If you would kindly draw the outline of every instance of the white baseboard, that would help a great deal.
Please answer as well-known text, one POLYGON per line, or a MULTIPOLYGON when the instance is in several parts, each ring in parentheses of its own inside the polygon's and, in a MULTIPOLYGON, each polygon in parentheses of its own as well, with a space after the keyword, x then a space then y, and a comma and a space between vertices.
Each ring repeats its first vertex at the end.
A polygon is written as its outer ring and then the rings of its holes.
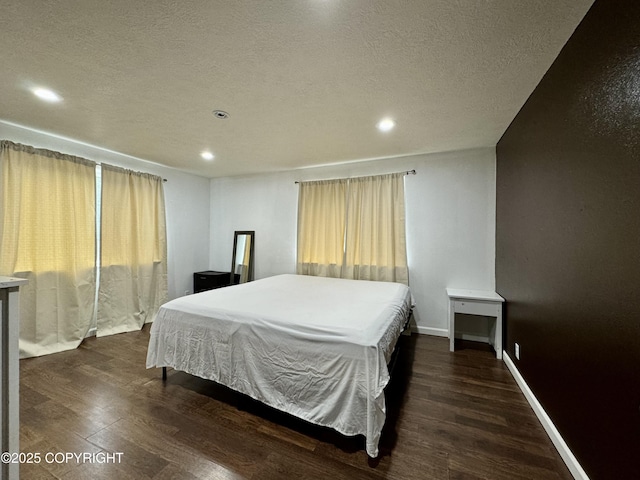
POLYGON ((590 480, 578 462, 563 439, 544 409, 526 383, 506 351, 503 351, 503 359, 507 367, 510 371, 542 425, 570 471, 576 480, 590 480))
POLYGON ((434 328, 432 327, 414 326, 414 331, 420 334, 430 335, 434 336, 443 337, 448 337, 448 329, 434 328))

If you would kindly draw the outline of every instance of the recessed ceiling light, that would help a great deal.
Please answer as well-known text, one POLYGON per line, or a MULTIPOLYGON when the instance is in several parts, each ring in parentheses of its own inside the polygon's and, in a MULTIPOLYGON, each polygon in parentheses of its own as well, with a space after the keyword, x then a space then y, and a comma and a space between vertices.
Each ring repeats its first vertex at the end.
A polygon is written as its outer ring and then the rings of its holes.
POLYGON ((213 160, 215 157, 215 155, 208 151, 205 151, 201 152, 201 157, 206 160, 213 160))
POLYGON ((395 125, 395 123, 392 119, 386 118, 377 123, 377 127, 380 131, 385 132, 387 132, 393 129, 395 125))
POLYGON ((54 102, 58 102, 62 101, 62 97, 55 92, 51 90, 43 88, 34 88, 32 91, 34 95, 43 100, 54 103, 54 102))
POLYGON ((212 112, 215 117, 219 119, 225 119, 229 118, 229 114, 227 112, 220 110, 215 110, 212 112))

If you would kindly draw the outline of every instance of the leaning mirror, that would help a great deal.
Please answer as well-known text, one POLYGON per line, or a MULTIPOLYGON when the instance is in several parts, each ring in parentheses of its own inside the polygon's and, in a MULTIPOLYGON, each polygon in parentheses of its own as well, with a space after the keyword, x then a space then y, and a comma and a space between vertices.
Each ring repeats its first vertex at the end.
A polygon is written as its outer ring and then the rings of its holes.
POLYGON ((253 267, 254 243, 255 231, 235 231, 233 249, 231 274, 230 283, 233 285, 247 282, 253 280, 253 267))

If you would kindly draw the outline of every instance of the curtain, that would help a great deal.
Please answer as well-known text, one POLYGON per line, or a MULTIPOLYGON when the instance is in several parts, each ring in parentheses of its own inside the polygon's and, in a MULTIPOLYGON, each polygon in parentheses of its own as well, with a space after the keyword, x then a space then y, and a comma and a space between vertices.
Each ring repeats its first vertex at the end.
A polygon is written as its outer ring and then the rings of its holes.
POLYGON ((346 199, 348 179, 307 182, 300 183, 298 214, 297 260, 297 274, 331 277, 340 277, 342 273, 342 267, 344 259, 344 245, 346 206, 346 199))
POLYGON ((298 236, 297 273, 309 275, 396 282, 408 284, 408 272, 406 246, 403 173, 365 177, 300 183, 298 217, 298 236))
POLYGON ((400 173, 349 179, 347 221, 345 248, 345 260, 342 274, 343 278, 396 282, 408 285, 408 272, 406 248, 404 195, 404 174, 400 173))
POLYGON ((29 283, 20 290, 21 321, 19 346, 21 358, 43 355, 76 348, 87 334, 94 311, 95 283, 95 163, 84 159, 2 140, 0 147, 0 274, 28 279, 29 283))
POLYGON ((166 252, 166 233, 163 182, 160 177, 103 164, 102 170, 100 280, 98 298, 97 337, 118 333, 138 330, 146 323, 152 321, 160 305, 167 301, 166 252))

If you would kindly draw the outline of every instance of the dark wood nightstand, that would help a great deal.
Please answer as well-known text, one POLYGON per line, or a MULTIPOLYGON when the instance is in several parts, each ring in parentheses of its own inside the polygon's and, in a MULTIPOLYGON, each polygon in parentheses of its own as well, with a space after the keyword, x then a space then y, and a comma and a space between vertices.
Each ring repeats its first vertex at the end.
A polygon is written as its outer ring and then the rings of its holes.
POLYGON ((194 293, 198 293, 204 291, 229 286, 230 284, 230 272, 208 271, 194 272, 194 293))

